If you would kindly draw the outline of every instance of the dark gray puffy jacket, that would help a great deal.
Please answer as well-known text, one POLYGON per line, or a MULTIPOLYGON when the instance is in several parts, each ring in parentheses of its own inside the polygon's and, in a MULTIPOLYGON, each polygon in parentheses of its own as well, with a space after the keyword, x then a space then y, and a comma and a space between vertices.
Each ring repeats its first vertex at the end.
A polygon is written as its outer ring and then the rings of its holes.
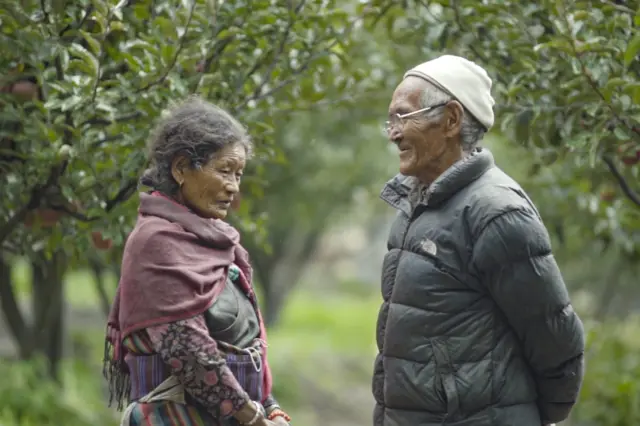
POLYGON ((379 314, 377 329, 378 355, 375 362, 373 390, 376 403, 374 426, 536 426, 565 420, 578 397, 583 375, 584 329, 573 309, 560 272, 552 255, 548 234, 534 206, 520 187, 495 165, 490 151, 483 149, 447 170, 429 189, 424 201, 412 203, 409 198, 414 185, 414 179, 398 176, 390 181, 382 192, 382 198, 399 211, 392 226, 382 272, 382 293, 384 301, 379 314))

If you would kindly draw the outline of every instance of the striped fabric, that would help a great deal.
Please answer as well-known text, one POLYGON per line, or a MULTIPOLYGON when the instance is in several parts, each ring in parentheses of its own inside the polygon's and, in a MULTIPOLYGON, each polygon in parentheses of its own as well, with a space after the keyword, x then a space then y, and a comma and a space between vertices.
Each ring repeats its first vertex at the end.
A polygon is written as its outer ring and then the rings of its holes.
POLYGON ((133 401, 137 400, 146 395, 161 384, 165 380, 169 377, 170 372, 166 365, 158 354, 148 355, 127 356, 125 360, 130 371, 131 389, 129 399, 133 401))
POLYGON ((212 418, 208 418, 196 408, 190 405, 186 405, 169 402, 154 402, 156 403, 137 404, 132 412, 129 426, 163 426, 167 425, 176 426, 198 426, 219 425, 212 418))
POLYGON ((254 361, 252 363, 252 355, 241 354, 232 354, 230 353, 226 355, 226 361, 227 365, 240 385, 249 395, 253 401, 262 401, 263 399, 262 373, 255 370, 254 363, 255 362, 260 362, 260 355, 258 354, 253 356, 254 361))
MULTIPOLYGON (((186 405, 169 402, 153 402, 155 403, 136 404, 132 412, 129 426, 234 426, 238 423, 233 419, 220 423, 211 416, 204 410, 199 408, 195 405, 186 405)), ((126 338, 123 343, 130 352, 127 363, 131 369, 131 400, 135 400, 147 393, 164 380, 166 372, 164 365, 158 355, 154 354, 149 337, 146 332, 137 332, 126 338)))
POLYGON ((169 370, 158 354, 155 354, 152 348, 150 340, 146 332, 139 332, 131 335, 125 339, 123 343, 129 352, 125 358, 129 371, 131 382, 131 391, 129 396, 129 400, 134 402, 154 389, 168 377, 169 370))
MULTIPOLYGON (((185 405, 167 401, 140 404, 136 404, 131 414, 129 426, 239 426, 238 422, 234 418, 217 420, 205 410, 198 407, 197 403, 190 403, 185 405)), ((131 386, 130 400, 134 401, 147 394, 168 377, 169 370, 158 354, 154 353, 150 339, 146 331, 140 331, 127 337, 123 342, 129 353, 125 359, 130 370, 131 386)), ((254 401, 262 401, 262 373, 256 372, 254 363, 260 363, 260 354, 254 354, 253 359, 249 354, 229 353, 225 357, 229 368, 238 382, 254 401)), ((189 401, 189 395, 185 396, 189 401)))

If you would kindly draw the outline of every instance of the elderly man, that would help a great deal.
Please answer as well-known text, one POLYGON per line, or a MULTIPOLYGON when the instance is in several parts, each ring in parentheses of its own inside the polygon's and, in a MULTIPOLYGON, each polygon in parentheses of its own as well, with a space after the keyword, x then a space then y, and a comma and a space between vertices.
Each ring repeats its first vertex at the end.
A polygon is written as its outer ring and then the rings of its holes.
POLYGON ((392 96, 386 130, 390 141, 399 148, 400 174, 387 183, 380 197, 399 211, 391 229, 382 274, 382 303, 377 328, 378 355, 375 364, 373 391, 376 402, 374 426, 540 426, 562 421, 568 416, 577 399, 583 376, 584 329, 573 309, 560 272, 551 251, 549 236, 533 203, 518 184, 497 167, 489 150, 477 146, 494 122, 491 80, 484 69, 461 57, 446 55, 422 64, 407 72, 392 96))

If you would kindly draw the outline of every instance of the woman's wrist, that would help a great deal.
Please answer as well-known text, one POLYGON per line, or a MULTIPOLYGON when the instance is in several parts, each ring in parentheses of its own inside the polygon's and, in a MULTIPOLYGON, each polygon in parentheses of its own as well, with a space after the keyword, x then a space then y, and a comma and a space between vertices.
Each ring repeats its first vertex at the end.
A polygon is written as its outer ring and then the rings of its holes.
POLYGON ((281 407, 276 403, 274 403, 270 405, 264 407, 267 416, 271 414, 274 410, 281 410, 281 407))
POLYGON ((259 420, 263 419, 263 413, 258 404, 250 400, 245 404, 235 413, 233 417, 242 425, 251 426, 257 424, 259 420))
POLYGON ((267 413, 267 419, 271 421, 278 417, 282 417, 287 423, 291 422, 291 417, 278 406, 274 406, 276 407, 270 407, 270 409, 267 413))

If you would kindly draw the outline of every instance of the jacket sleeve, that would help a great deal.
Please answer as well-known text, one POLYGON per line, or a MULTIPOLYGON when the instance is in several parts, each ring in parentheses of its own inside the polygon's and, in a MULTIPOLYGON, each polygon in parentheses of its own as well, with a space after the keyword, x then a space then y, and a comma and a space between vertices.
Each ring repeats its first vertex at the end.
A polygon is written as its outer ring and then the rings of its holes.
POLYGON ((262 404, 268 414, 272 411, 277 408, 281 408, 278 402, 273 395, 274 394, 269 394, 269 396, 264 400, 262 404))
POLYGON ((552 253, 549 235, 538 215, 531 209, 524 208, 507 211, 495 217, 481 230, 473 249, 473 267, 480 277, 494 301, 504 314, 509 324, 517 336, 524 354, 534 374, 537 386, 539 410, 544 423, 555 423, 566 419, 577 399, 582 383, 584 372, 585 335, 582 323, 572 306, 562 277, 552 253))
POLYGON ((146 329, 154 349, 162 358, 190 395, 216 418, 231 416, 250 400, 248 395, 239 384, 226 364, 224 357, 218 350, 217 342, 209 336, 205 322, 204 317, 201 315, 193 318, 148 328, 146 329))

